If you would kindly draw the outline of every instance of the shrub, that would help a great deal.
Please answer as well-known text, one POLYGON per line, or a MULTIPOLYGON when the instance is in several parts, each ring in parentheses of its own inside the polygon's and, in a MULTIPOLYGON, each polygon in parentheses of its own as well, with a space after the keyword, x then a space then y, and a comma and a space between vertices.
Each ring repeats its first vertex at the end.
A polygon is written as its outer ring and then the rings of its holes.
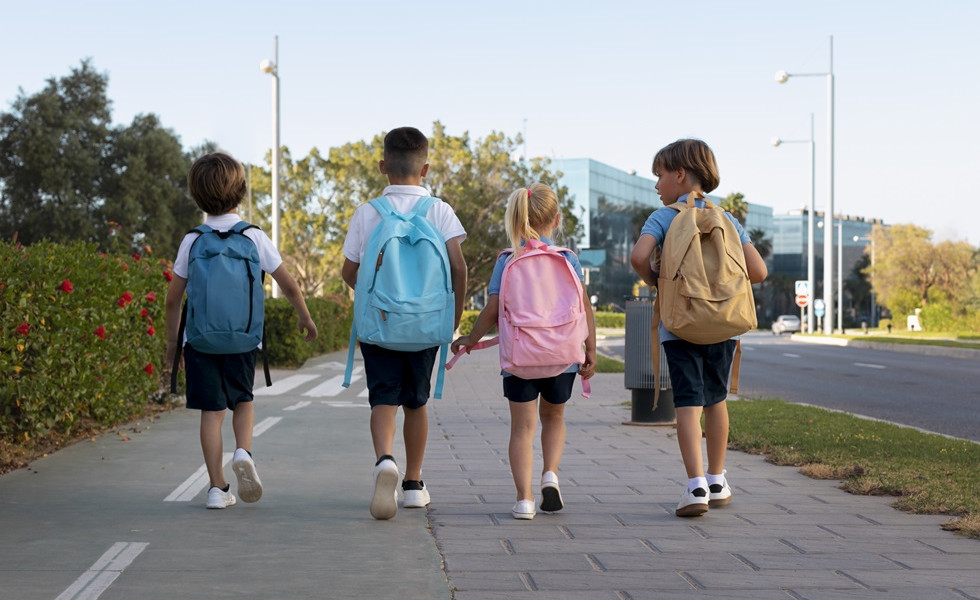
POLYGON ((344 348, 348 345, 352 316, 352 306, 346 294, 339 294, 335 296, 307 298, 307 305, 318 330, 318 338, 312 343, 306 343, 298 328, 296 314, 288 300, 284 298, 267 299, 265 303, 265 347, 270 365, 295 367, 301 365, 312 356, 344 348))
POLYGON ((170 268, 169 261, 153 260, 149 246, 141 254, 100 254, 94 244, 78 243, 62 245, 44 241, 28 247, 5 240, 0 245, 0 369, 5 374, 0 386, 0 438, 23 442, 53 432, 71 434, 85 418, 100 424, 113 424, 138 414, 152 393, 160 389, 165 346, 164 303, 170 268))
POLYGON ((596 328, 625 328, 625 313, 611 312, 596 312, 595 316, 596 328))

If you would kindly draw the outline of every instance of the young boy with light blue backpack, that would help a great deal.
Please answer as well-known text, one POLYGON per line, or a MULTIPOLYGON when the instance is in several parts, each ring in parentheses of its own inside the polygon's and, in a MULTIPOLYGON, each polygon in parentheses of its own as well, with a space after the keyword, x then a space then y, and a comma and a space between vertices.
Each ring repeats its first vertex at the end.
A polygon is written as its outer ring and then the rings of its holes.
POLYGON ((449 203, 432 197, 421 184, 428 171, 428 139, 417 128, 403 127, 391 131, 384 137, 384 153, 378 169, 390 180, 382 195, 356 209, 343 245, 344 263, 341 277, 354 290, 355 307, 345 386, 349 386, 355 341, 360 342, 371 409, 370 427, 376 458, 370 514, 376 519, 391 519, 397 512, 397 485, 400 474, 393 452, 398 406, 404 410, 405 475, 402 483, 404 508, 427 507, 431 497, 420 476, 428 429, 426 407, 431 387, 431 377, 437 354, 441 354, 435 397, 440 398, 446 352, 461 318, 466 284, 466 266, 460 246, 467 234, 449 203))

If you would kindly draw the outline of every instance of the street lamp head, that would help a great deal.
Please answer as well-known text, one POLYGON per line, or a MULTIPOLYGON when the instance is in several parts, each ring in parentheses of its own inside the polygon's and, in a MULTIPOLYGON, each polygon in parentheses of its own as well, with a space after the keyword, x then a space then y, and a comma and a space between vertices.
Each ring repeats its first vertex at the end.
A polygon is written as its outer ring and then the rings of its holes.
POLYGON ((260 62, 260 70, 265 73, 276 74, 276 64, 268 59, 266 59, 260 62))
POLYGON ((776 72, 775 76, 775 80, 779 83, 786 83, 790 76, 785 70, 781 70, 776 72))
POLYGON ((775 147, 779 147, 783 142, 779 137, 773 137, 771 140, 771 144, 775 147))

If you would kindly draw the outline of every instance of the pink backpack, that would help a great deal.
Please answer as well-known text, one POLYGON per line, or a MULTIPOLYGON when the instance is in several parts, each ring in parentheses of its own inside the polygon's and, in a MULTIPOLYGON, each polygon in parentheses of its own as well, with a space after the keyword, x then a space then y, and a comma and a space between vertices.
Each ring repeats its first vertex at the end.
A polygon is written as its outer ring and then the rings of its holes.
MULTIPOLYGON (((525 250, 508 262, 504 268, 499 296, 498 338, 475 344, 474 349, 490 347, 499 343, 500 365, 503 370, 524 379, 536 379, 556 376, 564 372, 573 364, 580 364, 585 361, 584 343, 588 336, 588 328, 583 300, 583 288, 578 276, 562 252, 570 252, 566 248, 550 246, 533 239, 526 243, 525 250)), ((462 350, 446 365, 448 370, 463 352, 462 350)))

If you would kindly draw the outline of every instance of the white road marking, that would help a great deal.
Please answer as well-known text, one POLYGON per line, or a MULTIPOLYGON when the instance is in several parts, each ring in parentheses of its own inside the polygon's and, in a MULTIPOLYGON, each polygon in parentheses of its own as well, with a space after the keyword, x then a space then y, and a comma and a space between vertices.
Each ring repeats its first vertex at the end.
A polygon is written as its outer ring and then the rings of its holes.
POLYGON ((332 407, 343 408, 359 408, 363 407, 365 408, 369 408, 369 405, 366 403, 356 403, 348 401, 321 401, 321 403, 332 407))
POLYGON ((853 363, 855 366, 867 368, 878 369, 886 369, 886 367, 882 365, 865 363, 853 363))
MULTIPOLYGON (((202 465, 197 471, 182 483, 165 498, 164 502, 188 502, 193 499, 211 483, 208 475, 206 465, 202 465)), ((253 428, 253 438, 257 437, 283 419, 280 417, 270 417, 265 419, 253 428)), ((222 467, 226 466, 232 459, 234 453, 226 452, 222 456, 222 467)))
POLYGON ((283 394, 307 382, 317 378, 320 375, 307 375, 299 374, 290 376, 276 382, 270 387, 265 387, 254 390, 253 395, 258 396, 271 396, 283 394))
POLYGON ((141 542, 116 542, 92 566, 69 586, 56 600, 96 600, 149 544, 141 542))
POLYGON ((284 411, 295 411, 310 405, 313 402, 304 400, 296 403, 296 404, 283 408, 284 411))
MULTIPOLYGON (((316 397, 337 396, 345 389, 342 385, 344 376, 338 375, 303 393, 303 396, 316 397)), ((361 379, 360 374, 353 374, 351 380, 352 383, 361 379)))
POLYGON ((257 425, 253 429, 253 437, 257 437, 263 433, 283 419, 280 417, 268 417, 262 421, 257 425))
POLYGON ((783 357, 784 356, 792 358, 800 358, 800 355, 791 353, 783 353, 783 357))

